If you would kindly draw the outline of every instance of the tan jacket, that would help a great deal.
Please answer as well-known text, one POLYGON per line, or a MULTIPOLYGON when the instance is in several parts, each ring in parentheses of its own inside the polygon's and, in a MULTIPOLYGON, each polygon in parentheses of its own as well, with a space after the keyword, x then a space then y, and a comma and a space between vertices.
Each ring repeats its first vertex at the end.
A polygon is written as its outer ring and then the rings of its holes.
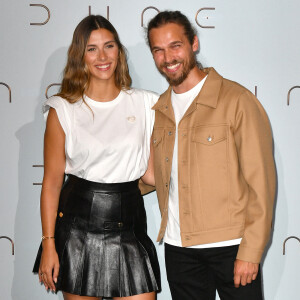
MULTIPOLYGON (((273 202, 275 194, 276 179, 273 155, 272 135, 268 118, 262 106, 253 94, 239 84, 223 78, 212 68, 203 70, 209 75, 202 89, 189 108, 178 125, 178 162, 179 212, 182 246, 186 246, 223 241, 242 237, 242 241, 239 247, 237 258, 243 260, 256 263, 260 261, 268 238, 271 226, 273 202)), ((176 126, 171 101, 171 87, 159 99, 155 106, 155 123, 153 133, 156 187, 162 219, 158 238, 158 242, 163 238, 167 224, 168 212, 169 187, 176 126)))

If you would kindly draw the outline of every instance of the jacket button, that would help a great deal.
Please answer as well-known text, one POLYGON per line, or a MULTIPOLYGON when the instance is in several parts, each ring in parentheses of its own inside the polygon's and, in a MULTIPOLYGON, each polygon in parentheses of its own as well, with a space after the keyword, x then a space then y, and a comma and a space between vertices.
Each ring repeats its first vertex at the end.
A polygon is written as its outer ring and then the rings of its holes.
POLYGON ((212 141, 212 137, 210 135, 207 139, 208 142, 211 142, 212 141))
POLYGON ((122 228, 123 227, 123 223, 121 222, 119 222, 118 225, 119 228, 122 228))
POLYGON ((168 183, 166 183, 165 186, 168 187, 168 183))
POLYGON ((157 141, 155 138, 153 141, 154 145, 157 141))
POLYGON ((169 160, 167 156, 165 160, 167 163, 169 160))
POLYGON ((169 136, 173 134, 172 133, 170 130, 168 133, 169 136))
POLYGON ((60 219, 61 218, 63 217, 63 213, 61 211, 59 214, 60 219))

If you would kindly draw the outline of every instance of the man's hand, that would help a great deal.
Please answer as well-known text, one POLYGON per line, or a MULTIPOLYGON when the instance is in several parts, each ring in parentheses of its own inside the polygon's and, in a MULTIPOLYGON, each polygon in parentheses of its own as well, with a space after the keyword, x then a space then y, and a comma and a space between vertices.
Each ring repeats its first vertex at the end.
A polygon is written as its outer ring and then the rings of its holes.
POLYGON ((234 264, 234 284, 237 289, 240 285, 244 286, 252 282, 252 280, 255 280, 257 276, 259 268, 259 264, 255 263, 248 262, 237 259, 236 260, 234 264))

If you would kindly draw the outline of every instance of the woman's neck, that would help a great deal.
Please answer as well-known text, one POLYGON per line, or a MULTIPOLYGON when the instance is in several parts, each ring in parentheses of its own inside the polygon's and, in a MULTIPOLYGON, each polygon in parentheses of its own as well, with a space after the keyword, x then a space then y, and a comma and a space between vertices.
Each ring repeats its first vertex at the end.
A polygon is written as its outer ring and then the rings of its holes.
POLYGON ((89 86, 85 93, 87 96, 95 101, 104 102, 112 101, 113 100, 119 95, 120 91, 120 89, 116 87, 117 86, 113 83, 104 82, 100 81, 96 82, 92 81, 94 82, 90 82, 89 86))

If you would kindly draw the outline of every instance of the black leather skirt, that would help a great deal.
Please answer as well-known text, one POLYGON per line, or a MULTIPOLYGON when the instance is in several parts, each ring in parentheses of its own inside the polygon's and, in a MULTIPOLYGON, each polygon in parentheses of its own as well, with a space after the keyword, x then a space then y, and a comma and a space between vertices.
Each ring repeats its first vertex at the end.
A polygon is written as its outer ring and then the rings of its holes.
MULTIPOLYGON (((59 206, 55 230, 55 243, 60 263, 60 269, 56 289, 78 295, 100 297, 125 297, 160 290, 160 271, 155 247, 147 234, 146 215, 142 196, 138 187, 138 181, 122 183, 105 184, 92 182, 74 176, 70 174, 61 191, 59 206)), ((38 272, 42 250, 41 245, 34 265, 33 272, 38 272)))

